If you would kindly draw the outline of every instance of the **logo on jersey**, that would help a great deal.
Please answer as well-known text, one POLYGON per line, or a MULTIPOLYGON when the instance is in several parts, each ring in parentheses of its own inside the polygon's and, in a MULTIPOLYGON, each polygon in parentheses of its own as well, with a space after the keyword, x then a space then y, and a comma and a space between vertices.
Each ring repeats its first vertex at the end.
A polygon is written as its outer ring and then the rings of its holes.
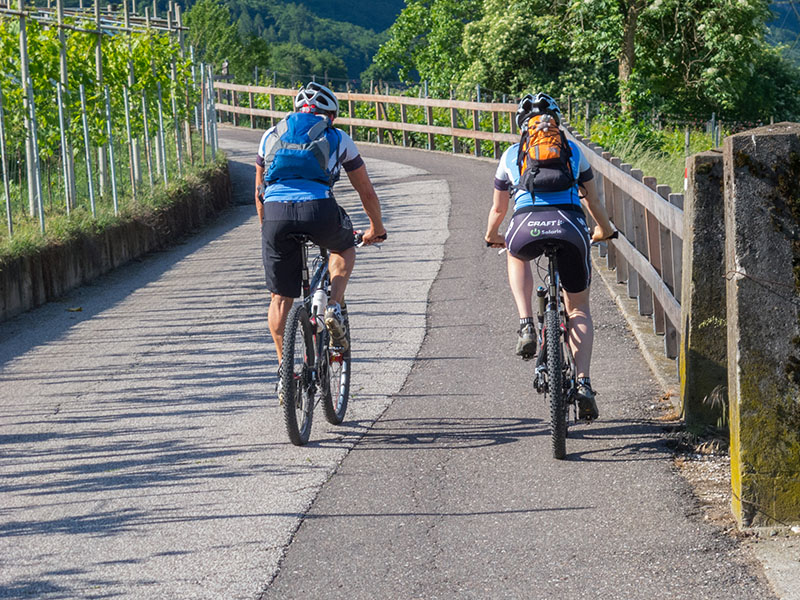
POLYGON ((533 221, 528 221, 527 225, 530 227, 560 227, 563 225, 564 221, 560 219, 555 220, 541 221, 531 220, 533 221))

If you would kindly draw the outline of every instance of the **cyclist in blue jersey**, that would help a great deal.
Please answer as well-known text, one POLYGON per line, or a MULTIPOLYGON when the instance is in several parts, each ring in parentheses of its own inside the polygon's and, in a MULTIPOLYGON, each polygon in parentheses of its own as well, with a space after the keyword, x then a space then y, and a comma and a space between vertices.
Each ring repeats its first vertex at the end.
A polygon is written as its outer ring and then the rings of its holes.
POLYGON ((297 237, 303 235, 330 251, 329 266, 331 284, 329 304, 325 312, 324 321, 331 335, 332 345, 347 351, 346 325, 341 311, 345 290, 355 262, 354 231, 348 215, 336 202, 332 189, 343 167, 358 194, 370 224, 363 236, 363 243, 371 244, 386 238, 379 201, 359 152, 348 134, 332 125, 338 114, 339 104, 335 94, 326 86, 312 82, 299 90, 294 102, 295 112, 265 132, 260 142, 256 161, 255 202, 261 226, 263 261, 267 287, 272 294, 267 318, 280 363, 286 321, 293 302, 301 293, 302 252, 297 237))
MULTIPOLYGON (((503 153, 495 175, 493 205, 489 214, 485 240, 491 247, 506 247, 509 283, 517 306, 520 319, 516 351, 522 358, 531 358, 536 353, 536 335, 532 307, 533 284, 530 261, 543 253, 542 241, 556 239, 563 242, 558 253, 559 274, 565 293, 565 303, 569 318, 569 342, 577 368, 579 417, 583 419, 596 419, 599 415, 589 372, 593 340, 593 327, 589 302, 589 288, 591 280, 590 242, 607 239, 614 231, 604 206, 598 198, 591 168, 576 144, 566 139, 560 129, 561 113, 555 101, 548 94, 525 95, 519 104, 515 119, 521 131, 526 129, 531 118, 536 118, 531 137, 539 133, 558 133, 564 141, 563 159, 569 179, 566 188, 551 192, 552 186, 541 185, 549 191, 538 190, 535 179, 529 186, 524 183, 520 144, 514 144, 503 153), (499 228, 506 215, 512 195, 514 200, 513 213, 505 236, 500 235, 499 228), (587 226, 581 200, 596 224, 591 235, 587 226)), ((557 180, 563 173, 550 173, 544 165, 531 176, 538 176, 544 182, 557 180)))

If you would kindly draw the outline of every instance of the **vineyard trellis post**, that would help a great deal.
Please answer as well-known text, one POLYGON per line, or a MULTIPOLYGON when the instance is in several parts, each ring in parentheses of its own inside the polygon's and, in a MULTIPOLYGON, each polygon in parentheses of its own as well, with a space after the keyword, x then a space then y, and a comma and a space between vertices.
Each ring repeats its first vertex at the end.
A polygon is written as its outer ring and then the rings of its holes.
MULTIPOLYGON (((186 100, 185 103, 186 115, 183 121, 185 140, 188 159, 190 164, 194 164, 192 143, 191 134, 191 126, 189 116, 189 92, 187 83, 184 79, 183 84, 183 89, 186 100)), ((176 4, 176 17, 178 33, 178 38, 181 60, 185 62, 185 39, 183 26, 181 5, 176 4)))
MULTIPOLYGON (((171 107, 173 119, 173 123, 175 138, 177 169, 179 175, 182 175, 182 150, 180 124, 177 111, 177 72, 175 58, 173 54, 170 63, 170 75, 171 79, 170 92, 171 107)), ((171 36, 173 32, 175 22, 173 18, 174 3, 171 0, 169 4, 170 8, 167 15, 168 30, 171 36)))
MULTIPOLYGON (((102 95, 103 85, 102 45, 102 33, 100 17, 100 0, 95 0, 94 12, 95 16, 95 25, 97 32, 97 37, 95 57, 96 63, 96 88, 98 95, 102 95)), ((106 149, 102 144, 97 147, 99 186, 99 195, 104 196, 107 185, 106 160, 106 149)))
POLYGON ((217 122, 214 85, 213 81, 213 70, 211 65, 206 65, 207 71, 207 76, 208 92, 207 96, 209 104, 208 108, 210 114, 207 120, 209 124, 209 136, 212 159, 216 159, 217 149, 218 151, 217 131, 216 126, 217 122))
POLYGON ((148 122, 149 122, 147 111, 147 96, 146 92, 143 92, 142 97, 142 111, 143 127, 145 147, 149 181, 150 187, 152 189, 154 185, 153 170, 153 151, 148 122))
POLYGON ((108 141, 110 174, 114 212, 115 217, 119 214, 118 196, 117 193, 113 137, 109 87, 105 85, 104 90, 106 113, 106 118, 108 141))
POLYGON ((134 156, 135 152, 133 143, 135 139, 132 135, 129 97, 128 86, 123 86, 123 96, 125 116, 127 140, 129 159, 129 172, 131 184, 131 194, 135 201, 137 194, 137 181, 136 170, 134 167, 135 160, 134 156))
POLYGON ((7 166, 6 148, 5 141, 5 128, 3 102, 3 91, 0 87, 0 159, 2 162, 2 174, 3 178, 6 208, 7 225, 9 236, 13 236, 13 225, 10 188, 7 166))
MULTIPOLYGON (((166 176, 165 172, 162 174, 162 164, 161 160, 163 147, 163 137, 157 133, 163 128, 159 128, 158 132, 154 132, 155 148, 155 159, 156 171, 159 176, 166 176)), ((145 15, 146 27, 149 33, 151 30, 151 21, 149 7, 145 7, 145 15)), ((161 111, 161 94, 159 90, 158 99, 158 103, 159 115, 161 111)), ((155 2, 154 3, 153 18, 155 18, 156 11, 155 2)), ((155 66, 151 63, 151 68, 155 76, 155 66)))
POLYGON ((32 218, 36 213, 38 199, 36 195, 36 181, 34 151, 32 144, 33 134, 32 136, 33 127, 30 117, 31 112, 30 107, 33 102, 33 96, 28 94, 29 69, 27 51, 27 30, 24 0, 19 0, 19 28, 21 72, 21 82, 24 87, 23 102, 23 117, 25 129, 27 133, 25 144, 29 214, 32 218))
MULTIPOLYGON (((133 194, 136 195, 135 184, 141 180, 141 171, 139 159, 139 140, 135 137, 131 139, 130 130, 129 133, 129 154, 131 162, 130 166, 132 177, 133 194)), ((132 90, 135 84, 134 66, 132 60, 128 61, 128 85, 125 89, 126 97, 126 117, 129 131, 130 127, 129 112, 127 96, 127 90, 132 90)), ((125 16, 125 27, 127 31, 128 49, 132 53, 130 18, 128 7, 128 0, 123 0, 123 9, 125 16)), ((135 13, 135 0, 133 2, 133 9, 135 13)))
POLYGON ((157 137, 158 141, 158 149, 161 168, 160 172, 162 176, 164 184, 167 185, 168 181, 165 143, 164 134, 163 105, 161 82, 157 81, 157 97, 158 119, 158 133, 157 137))
MULTIPOLYGON (((65 178, 64 184, 66 189, 65 193, 67 213, 74 207, 77 192, 74 171, 74 164, 71 145, 67 132, 62 125, 62 160, 65 164, 63 169, 65 178)), ((60 83, 62 91, 62 98, 69 95, 66 50, 66 43, 64 31, 64 11, 63 0, 57 0, 57 21, 60 53, 59 66, 60 83)), ((66 108, 59 100, 59 118, 69 122, 69 114, 63 114, 66 108)))
POLYGON ((96 207, 94 191, 93 175, 91 151, 87 115, 85 88, 81 82, 79 89, 82 112, 82 122, 84 139, 88 188, 92 216, 96 218, 96 207))
POLYGON ((62 150, 62 171, 64 179, 64 184, 65 204, 66 214, 69 215, 72 207, 70 188, 69 161, 67 156, 68 152, 68 143, 66 135, 66 127, 64 111, 64 91, 62 91, 63 84, 60 82, 56 85, 59 123, 61 148, 62 150))
POLYGON ((205 73, 204 65, 201 62, 200 67, 200 84, 201 96, 200 100, 201 106, 199 110, 200 116, 202 120, 201 148, 202 160, 204 165, 206 162, 206 149, 208 133, 207 115, 206 104, 207 100, 206 96, 205 73))
POLYGON ((28 95, 31 100, 29 104, 29 116, 31 127, 30 133, 33 158, 34 191, 40 224, 40 229, 43 235, 45 231, 45 224, 44 209, 40 173, 37 122, 36 120, 34 96, 32 83, 29 76, 27 83, 27 91, 28 95))

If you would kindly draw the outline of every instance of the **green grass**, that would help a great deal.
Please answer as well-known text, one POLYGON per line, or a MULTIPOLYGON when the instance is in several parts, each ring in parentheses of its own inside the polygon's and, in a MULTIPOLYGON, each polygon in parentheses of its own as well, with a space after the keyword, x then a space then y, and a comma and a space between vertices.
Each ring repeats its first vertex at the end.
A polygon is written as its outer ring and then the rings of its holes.
MULTIPOLYGON (((22 210, 23 200, 27 208, 27 202, 17 188, 12 194, 12 199, 16 199, 13 235, 9 236, 7 228, 0 231, 0 265, 23 256, 37 253, 49 246, 61 245, 83 236, 97 234, 109 227, 133 219, 147 219, 172 203, 180 191, 200 184, 209 174, 226 162, 224 154, 218 153, 216 161, 199 164, 199 152, 195 152, 194 166, 184 165, 183 178, 170 181, 167 186, 158 183, 151 189, 146 176, 135 199, 130 194, 129 186, 120 197, 118 214, 114 215, 113 206, 109 197, 96 201, 96 217, 92 215, 88 198, 79 187, 79 198, 68 216, 63 203, 50 203, 45 205, 45 234, 41 233, 38 216, 32 217, 22 210)), ((63 189, 61 195, 56 197, 63 199, 63 189)))
MULTIPOLYGON (((666 127, 662 129, 655 129, 643 122, 626 121, 616 117, 597 116, 591 122, 591 140, 621 159, 623 163, 631 163, 634 168, 642 170, 645 176, 655 177, 659 184, 668 185, 677 193, 683 192, 685 163, 687 157, 685 145, 685 130, 677 127, 666 127)), ((713 147, 712 137, 704 131, 690 131, 689 155, 708 150, 713 147)), ((584 132, 584 121, 580 117, 570 124, 579 132, 584 132)))

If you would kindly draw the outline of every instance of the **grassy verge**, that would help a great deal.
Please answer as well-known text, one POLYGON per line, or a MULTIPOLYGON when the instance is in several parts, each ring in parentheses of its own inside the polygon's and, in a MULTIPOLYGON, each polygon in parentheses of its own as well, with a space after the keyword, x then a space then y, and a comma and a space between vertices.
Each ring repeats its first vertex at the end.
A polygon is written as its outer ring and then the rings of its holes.
POLYGON ((0 234, 0 266, 24 255, 36 254, 48 247, 62 245, 83 237, 87 237, 100 233, 110 227, 132 220, 150 221, 162 211, 184 196, 189 189, 200 186, 228 162, 222 153, 216 161, 190 168, 181 180, 170 181, 167 186, 157 186, 140 194, 134 199, 129 197, 122 200, 117 216, 113 212, 113 208, 107 203, 98 204, 95 218, 91 213, 88 202, 82 201, 67 215, 63 207, 48 209, 45 234, 41 233, 38 218, 25 216, 15 219, 13 236, 9 236, 7 230, 0 234))
MULTIPOLYGON (((590 128, 592 141, 600 145, 615 156, 643 171, 644 175, 655 177, 659 184, 669 185, 674 192, 682 192, 686 157, 685 138, 685 130, 677 127, 666 127, 662 129, 654 129, 648 124, 618 117, 599 115, 592 120, 590 128)), ((708 150, 713 147, 712 135, 696 130, 690 132, 689 155, 708 150)), ((579 132, 584 132, 584 120, 577 119, 571 125, 579 132)))

